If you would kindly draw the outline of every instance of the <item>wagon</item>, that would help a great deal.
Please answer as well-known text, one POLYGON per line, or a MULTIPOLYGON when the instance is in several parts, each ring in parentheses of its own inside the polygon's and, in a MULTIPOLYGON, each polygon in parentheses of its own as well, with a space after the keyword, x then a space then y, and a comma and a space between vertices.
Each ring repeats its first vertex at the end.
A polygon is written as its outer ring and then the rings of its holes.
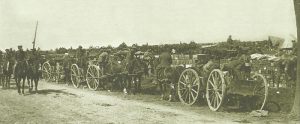
POLYGON ((73 85, 75 88, 79 88, 82 83, 86 83, 86 77, 84 72, 86 69, 87 68, 83 65, 79 65, 81 64, 73 63, 75 64, 72 64, 70 69, 71 71, 71 81, 73 85))
MULTIPOLYGON (((263 75, 256 73, 251 73, 252 76, 248 77, 250 78, 239 77, 230 71, 226 70, 222 70, 217 67, 213 68, 208 74, 208 72, 204 73, 203 66, 198 67, 194 66, 186 69, 182 72, 178 81, 178 86, 177 91, 179 98, 181 102, 187 105, 191 105, 195 103, 200 97, 205 98, 209 107, 212 111, 218 111, 222 105, 231 105, 232 101, 238 103, 239 99, 246 97, 254 101, 252 105, 253 105, 252 109, 263 109, 267 99, 268 91, 268 85, 266 79, 263 75)), ((208 58, 207 55, 199 55, 197 60, 202 60, 208 58)))
POLYGON ((62 63, 63 60, 61 59, 58 58, 60 57, 57 57, 53 58, 49 59, 51 60, 45 61, 42 65, 42 78, 48 81, 53 81, 57 83, 63 78, 64 74, 62 63))
POLYGON ((90 62, 90 63, 87 70, 86 76, 86 80, 88 87, 92 90, 96 90, 100 87, 102 87, 104 89, 114 90, 115 89, 119 89, 123 87, 125 82, 124 81, 126 77, 126 75, 123 70, 125 65, 123 60, 116 56, 116 54, 109 57, 109 61, 105 68, 99 66, 96 60, 90 62))

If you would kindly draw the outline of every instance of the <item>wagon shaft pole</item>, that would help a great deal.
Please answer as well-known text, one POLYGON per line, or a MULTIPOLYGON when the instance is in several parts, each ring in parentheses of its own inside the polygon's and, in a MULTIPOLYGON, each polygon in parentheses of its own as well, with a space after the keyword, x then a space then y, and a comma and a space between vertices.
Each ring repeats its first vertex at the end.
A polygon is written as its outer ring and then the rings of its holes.
POLYGON ((38 25, 38 21, 37 20, 36 25, 34 37, 32 44, 33 44, 33 49, 35 49, 36 37, 38 25))

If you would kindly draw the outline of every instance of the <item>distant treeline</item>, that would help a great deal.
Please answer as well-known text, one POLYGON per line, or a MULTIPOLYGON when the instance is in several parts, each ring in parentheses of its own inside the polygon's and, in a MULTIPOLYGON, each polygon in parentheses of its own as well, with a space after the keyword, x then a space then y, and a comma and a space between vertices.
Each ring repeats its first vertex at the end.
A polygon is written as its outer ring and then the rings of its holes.
MULTIPOLYGON (((135 44, 138 50, 144 52, 150 49, 152 50, 153 54, 159 54, 164 50, 170 50, 174 49, 176 52, 176 54, 198 54, 202 53, 209 54, 221 54, 225 52, 223 51, 235 51, 238 53, 242 54, 263 53, 269 53, 276 48, 272 47, 272 43, 270 41, 266 40, 264 41, 234 41, 230 43, 226 42, 212 43, 197 43, 193 41, 189 43, 166 44, 162 45, 151 45, 145 44, 141 45, 135 44)), ((85 50, 87 50, 91 56, 95 56, 99 54, 104 50, 109 49, 113 52, 115 52, 127 50, 132 47, 123 42, 118 47, 106 46, 99 47, 91 46, 89 48, 85 48, 85 50)), ((76 54, 76 48, 67 48, 62 47, 58 48, 54 49, 56 50, 44 51, 41 52, 45 53, 60 54, 68 53, 72 55, 76 54)))

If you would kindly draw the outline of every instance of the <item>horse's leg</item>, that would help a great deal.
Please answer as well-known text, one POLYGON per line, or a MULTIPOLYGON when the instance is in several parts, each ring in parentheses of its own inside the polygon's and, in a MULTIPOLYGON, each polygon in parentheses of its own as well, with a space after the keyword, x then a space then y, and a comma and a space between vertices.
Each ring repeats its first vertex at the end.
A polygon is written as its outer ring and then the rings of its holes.
POLYGON ((34 78, 35 86, 35 90, 37 94, 38 88, 37 90, 39 79, 38 75, 37 77, 34 78))
POLYGON ((3 75, 3 79, 2 80, 4 84, 3 85, 5 88, 7 84, 6 81, 6 75, 3 75))
POLYGON ((25 82, 27 80, 25 78, 27 77, 23 77, 22 80, 23 80, 22 85, 22 94, 24 95, 25 82))
POLYGON ((4 87, 4 80, 3 82, 4 75, 2 75, 0 76, 0 80, 2 87, 3 89, 4 87))
POLYGON ((7 76, 7 88, 10 88, 10 84, 11 74, 7 76))
POLYGON ((16 84, 19 95, 21 93, 20 86, 20 79, 22 78, 18 77, 15 77, 16 84))
POLYGON ((29 86, 29 92, 31 92, 31 85, 32 81, 29 76, 24 77, 27 78, 28 88, 29 86))

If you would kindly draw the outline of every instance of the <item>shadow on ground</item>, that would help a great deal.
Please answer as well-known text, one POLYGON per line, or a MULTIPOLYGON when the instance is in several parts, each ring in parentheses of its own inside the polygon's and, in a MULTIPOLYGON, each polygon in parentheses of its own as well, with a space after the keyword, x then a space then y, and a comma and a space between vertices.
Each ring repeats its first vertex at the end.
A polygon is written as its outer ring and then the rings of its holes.
POLYGON ((52 89, 41 89, 43 90, 38 90, 37 93, 40 94, 44 95, 55 94, 60 94, 70 96, 78 96, 75 94, 64 91, 65 89, 58 90, 52 89))

